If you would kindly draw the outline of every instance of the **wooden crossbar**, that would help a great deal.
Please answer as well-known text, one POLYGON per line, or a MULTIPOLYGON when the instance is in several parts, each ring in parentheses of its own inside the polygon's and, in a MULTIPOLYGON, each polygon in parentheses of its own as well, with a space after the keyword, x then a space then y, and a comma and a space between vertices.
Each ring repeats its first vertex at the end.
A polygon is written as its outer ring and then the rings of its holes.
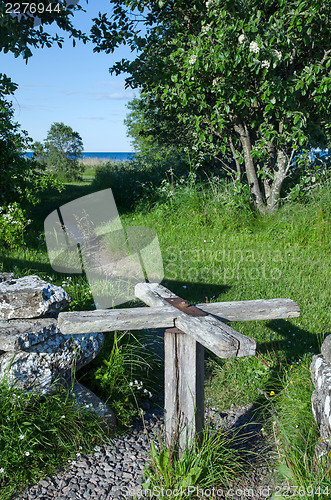
MULTIPOLYGON (((163 306, 141 307, 104 310, 65 312, 59 313, 58 320, 59 328, 63 334, 73 334, 99 332, 109 332, 117 330, 135 330, 153 328, 169 328, 174 326, 178 313, 175 309, 168 304, 163 306)), ((281 319, 300 317, 300 308, 293 300, 280 298, 281 299, 252 300, 233 302, 223 302, 196 304, 198 308, 205 312, 217 317, 224 322, 281 319)))

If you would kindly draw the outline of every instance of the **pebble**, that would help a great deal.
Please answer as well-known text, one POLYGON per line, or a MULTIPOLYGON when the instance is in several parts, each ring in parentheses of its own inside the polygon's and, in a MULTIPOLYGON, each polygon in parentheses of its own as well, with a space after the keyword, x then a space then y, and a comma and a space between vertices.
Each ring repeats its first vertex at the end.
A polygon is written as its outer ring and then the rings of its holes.
MULTIPOLYGON (((129 432, 118 437, 109 437, 109 443, 95 448, 95 453, 79 457, 79 461, 69 465, 66 469, 50 477, 40 480, 38 484, 26 488, 15 496, 11 500, 63 500, 67 499, 80 500, 106 500, 144 498, 141 485, 143 481, 143 472, 145 465, 148 460, 150 448, 149 443, 151 439, 157 440, 162 434, 163 426, 163 412, 157 408, 144 413, 144 425, 142 421, 136 422, 129 432)), ((211 426, 216 429, 241 427, 246 424, 245 429, 249 428, 251 432, 258 433, 260 428, 259 424, 251 423, 251 404, 238 408, 232 408, 226 412, 220 412, 218 408, 214 407, 205 410, 205 415, 211 419, 211 426)), ((265 474, 268 475, 268 470, 264 470, 265 474)))

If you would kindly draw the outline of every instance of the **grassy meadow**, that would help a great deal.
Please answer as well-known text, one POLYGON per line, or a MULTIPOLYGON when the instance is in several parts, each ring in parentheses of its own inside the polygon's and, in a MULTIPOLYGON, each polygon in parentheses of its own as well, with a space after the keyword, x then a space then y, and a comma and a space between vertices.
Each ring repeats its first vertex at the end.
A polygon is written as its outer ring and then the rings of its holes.
MULTIPOLYGON (((81 275, 64 276, 53 271, 49 263, 43 231, 43 220, 55 208, 69 201, 107 187, 112 188, 124 226, 139 225, 151 227, 157 231, 164 264, 164 286, 193 303, 278 298, 292 298, 301 308, 301 317, 292 319, 230 323, 234 329, 255 339, 257 343, 257 355, 247 358, 220 360, 209 352, 206 357, 205 397, 222 411, 249 403, 254 405, 256 416, 263 424, 265 439, 273 443, 277 451, 277 477, 291 488, 292 498, 327 498, 324 493, 331 487, 329 458, 317 462, 313 449, 320 436, 312 415, 310 398, 313 390, 310 375, 311 357, 318 352, 325 336, 331 333, 329 284, 330 280, 331 193, 329 184, 317 189, 303 202, 288 202, 275 213, 264 217, 256 214, 239 198, 234 196, 232 187, 219 175, 208 175, 202 180, 194 172, 186 173, 180 169, 155 169, 129 163, 87 164, 83 182, 68 184, 62 192, 51 191, 44 194, 40 203, 31 210, 25 246, 17 249, 0 248, 0 272, 15 272, 16 278, 33 273, 64 287, 72 299, 69 310, 94 309, 93 300, 86 278, 81 275)), ((75 409, 66 393, 61 393, 45 398, 32 399, 3 384, 0 388, 1 409, 0 422, 0 500, 9 499, 14 492, 65 465, 76 456, 107 440, 99 421, 84 411, 75 409)), ((93 362, 76 375, 77 379, 89 387, 112 406, 118 418, 120 431, 124 431, 138 414, 140 406, 156 403, 153 397, 162 391, 162 362, 149 347, 151 337, 137 331, 125 335, 119 332, 106 335, 105 346, 93 362), (137 389, 140 382, 145 391, 137 389)), ((181 458, 187 468, 181 467, 171 461, 166 462, 168 488, 178 484, 178 478, 192 467, 192 454, 188 453, 181 458)), ((216 486, 248 472, 234 467, 232 476, 222 474, 227 468, 216 454, 212 461, 215 468, 216 486)), ((203 488, 205 475, 201 474, 193 480, 203 488)), ((166 481, 161 467, 157 481, 166 481)), ((205 448, 208 454, 214 446, 212 440, 205 448)), ((229 451, 229 461, 236 462, 229 451)), ((208 463, 205 452, 203 463, 208 463)))

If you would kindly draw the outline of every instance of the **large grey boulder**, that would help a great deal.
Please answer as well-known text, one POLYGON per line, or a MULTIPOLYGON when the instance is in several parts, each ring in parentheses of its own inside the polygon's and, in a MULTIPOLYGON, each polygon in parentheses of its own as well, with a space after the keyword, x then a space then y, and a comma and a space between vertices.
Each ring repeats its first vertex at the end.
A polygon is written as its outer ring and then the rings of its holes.
POLYGON ((311 376, 315 389, 311 398, 313 415, 318 426, 321 438, 316 451, 320 456, 329 450, 330 450, 331 426, 331 365, 327 363, 323 355, 321 354, 313 356, 311 367, 311 376))
POLYGON ((57 325, 57 320, 53 318, 39 318, 41 319, 13 320, 0 320, 0 350, 5 351, 13 351, 28 350, 31 346, 42 342, 55 333, 61 333, 57 325))
POLYGON ((84 408, 89 411, 93 412, 98 417, 102 418, 105 424, 105 430, 109 431, 116 426, 116 418, 114 413, 109 406, 102 401, 98 396, 81 384, 76 381, 70 391, 71 396, 74 398, 78 406, 84 408))
POLYGON ((73 374, 78 370, 94 359, 102 347, 104 337, 102 333, 80 334, 72 336, 59 333, 54 333, 43 341, 37 344, 32 344, 23 350, 3 352, 0 356, 0 380, 5 378, 8 382, 21 389, 28 392, 32 391, 36 391, 46 394, 54 392, 58 384, 70 383, 73 374))
POLYGON ((109 430, 115 426, 116 420, 113 411, 93 393, 77 382, 73 383, 75 372, 95 358, 103 345, 104 337, 102 333, 67 335, 61 334, 54 311, 66 306, 70 300, 69 296, 62 288, 48 283, 35 276, 16 279, 9 273, 1 273, 0 278, 0 381, 5 379, 10 384, 26 392, 38 392, 44 394, 52 394, 60 384, 66 387, 79 405, 101 417, 105 423, 105 428, 109 430))
POLYGON ((28 277, 18 278, 6 279, 0 283, 0 319, 11 319, 34 318, 42 316, 53 311, 56 311, 66 306, 70 301, 70 297, 61 287, 48 283, 37 276, 26 276, 28 277))
POLYGON ((321 353, 327 363, 331 364, 331 335, 328 335, 325 339, 321 347, 321 353))

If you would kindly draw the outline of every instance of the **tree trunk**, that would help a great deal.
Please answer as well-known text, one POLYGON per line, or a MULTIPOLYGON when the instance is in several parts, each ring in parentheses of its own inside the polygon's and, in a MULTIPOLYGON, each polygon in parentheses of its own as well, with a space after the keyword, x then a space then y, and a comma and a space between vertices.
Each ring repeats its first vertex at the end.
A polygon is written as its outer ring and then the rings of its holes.
POLYGON ((274 174, 274 178, 271 187, 270 191, 270 195, 267 201, 266 213, 270 213, 274 211, 278 208, 279 204, 280 193, 282 185, 286 177, 291 159, 288 159, 287 155, 283 151, 279 150, 277 154, 277 169, 274 174))
POLYGON ((245 168, 250 190, 255 204, 257 208, 261 214, 266 214, 266 206, 263 199, 256 172, 254 163, 252 159, 251 150, 251 142, 248 130, 246 124, 238 124, 234 126, 235 131, 238 133, 243 149, 244 154, 245 168))

